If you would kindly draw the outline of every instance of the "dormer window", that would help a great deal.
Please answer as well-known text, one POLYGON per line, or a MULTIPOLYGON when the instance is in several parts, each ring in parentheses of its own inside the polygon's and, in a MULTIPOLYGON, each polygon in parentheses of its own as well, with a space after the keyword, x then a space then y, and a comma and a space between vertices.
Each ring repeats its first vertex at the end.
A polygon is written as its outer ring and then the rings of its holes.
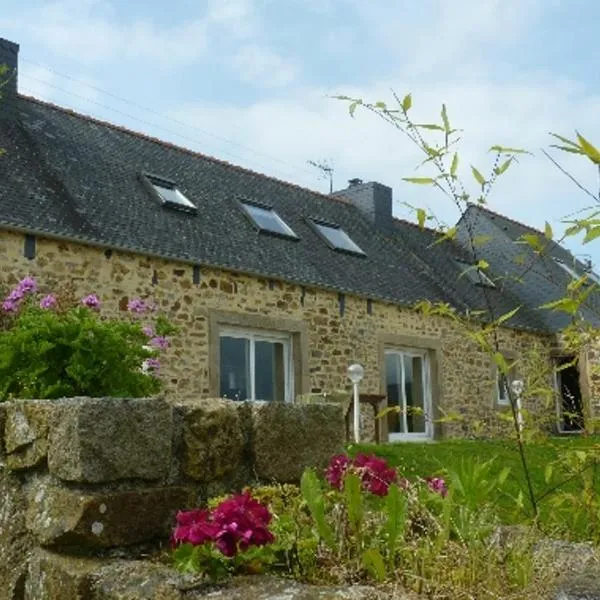
POLYGON ((268 233, 279 236, 297 239, 297 237, 293 230, 289 227, 273 208, 268 206, 246 201, 241 201, 240 203, 243 210, 246 215, 253 224, 259 231, 268 233))
POLYGON ((461 261, 457 261, 458 266, 460 267, 462 271, 460 276, 465 276, 469 281, 475 285, 492 288, 496 287, 495 283, 492 280, 483 270, 475 265, 471 265, 461 261))
POLYGON ((161 201, 163 205, 187 212, 197 212, 197 208, 178 188, 176 182, 161 177, 149 174, 143 174, 144 178, 161 201))
POLYGON ((341 251, 364 256, 364 252, 350 237, 339 225, 324 222, 311 219, 310 223, 322 239, 333 249, 341 251))

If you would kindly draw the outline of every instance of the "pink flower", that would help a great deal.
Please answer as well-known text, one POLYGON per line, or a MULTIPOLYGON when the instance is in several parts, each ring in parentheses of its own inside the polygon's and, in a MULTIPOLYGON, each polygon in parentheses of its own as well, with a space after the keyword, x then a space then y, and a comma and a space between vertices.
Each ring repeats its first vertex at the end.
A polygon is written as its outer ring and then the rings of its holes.
POLYGON ((128 301, 128 311, 138 314, 142 314, 148 310, 149 308, 143 300, 138 298, 128 301))
POLYGON ((142 328, 143 333, 149 338, 153 338, 155 335, 153 328, 150 326, 146 326, 142 328))
POLYGON ((81 303, 85 306, 93 310, 99 310, 100 306, 100 300, 96 294, 91 294, 81 299, 81 303))
POLYGON ((331 486, 339 490, 342 490, 343 480, 344 476, 351 462, 349 457, 343 453, 332 457, 328 466, 325 472, 325 478, 331 486))
POLYGON ((169 343, 166 337, 162 336, 155 336, 150 340, 150 344, 156 348, 163 350, 169 347, 169 343))
POLYGON ((145 369, 145 370, 149 371, 158 372, 160 368, 160 363, 159 359, 155 358, 149 358, 144 361, 145 369))
POLYGON ((51 309, 57 306, 57 300, 55 295, 51 294, 50 294, 42 298, 39 304, 40 308, 45 309, 51 309))
POLYGON ((433 492, 437 493, 443 497, 447 497, 448 491, 447 486, 445 480, 442 478, 433 477, 429 477, 425 479, 429 489, 433 492))
POLYGON ((176 517, 177 525, 172 535, 171 541, 173 545, 184 543, 189 543, 193 545, 200 545, 212 541, 219 530, 218 526, 210 522, 210 514, 208 510, 193 510, 191 511, 180 511, 176 517))
POLYGON ((385 460, 374 455, 370 455, 358 454, 352 461, 347 455, 337 455, 332 458, 328 467, 326 470, 325 477, 332 487, 341 490, 343 486, 343 480, 346 473, 349 470, 356 473, 360 476, 363 488, 374 495, 383 496, 387 495, 390 484, 398 482, 398 475, 395 469, 389 466, 385 460))
POLYGON ((24 294, 37 292, 37 284, 34 278, 28 276, 21 280, 18 284, 17 289, 21 290, 24 294))
POLYGON ((13 301, 15 302, 19 302, 23 299, 25 294, 21 288, 17 287, 11 291, 7 298, 7 300, 13 301))

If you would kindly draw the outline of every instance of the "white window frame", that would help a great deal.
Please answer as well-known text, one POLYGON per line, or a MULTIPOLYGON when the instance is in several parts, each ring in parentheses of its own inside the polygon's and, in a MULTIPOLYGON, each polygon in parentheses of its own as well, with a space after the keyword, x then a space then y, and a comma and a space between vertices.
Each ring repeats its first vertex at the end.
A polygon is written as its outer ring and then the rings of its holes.
MULTIPOLYGON (((384 356, 393 355, 399 355, 422 358, 423 364, 423 379, 424 407, 423 407, 425 426, 425 432, 407 432, 408 427, 407 422, 405 379, 404 368, 402 371, 400 379, 403 398, 403 405, 404 409, 402 414, 405 433, 388 432, 389 441, 420 441, 432 439, 434 434, 432 414, 433 406, 432 397, 431 366, 431 362, 428 350, 415 348, 393 347, 389 347, 384 349, 384 356)), ((387 383, 387 369, 384 362, 385 376, 387 383)))
POLYGON ((501 376, 500 370, 496 367, 496 402, 499 407, 507 407, 511 406, 509 391, 508 386, 510 386, 512 381, 510 374, 506 375, 506 385, 504 391, 505 395, 502 394, 500 378, 501 376))
MULTIPOLYGON (((294 401, 294 377, 293 348, 291 335, 282 333, 248 329, 230 328, 222 327, 219 332, 219 339, 226 337, 249 340, 249 360, 250 382, 250 397, 245 400, 250 401, 257 401, 255 388, 256 384, 255 379, 255 342, 283 343, 284 377, 284 400, 287 404, 294 401)), ((218 368, 221 369, 220 363, 218 368)))

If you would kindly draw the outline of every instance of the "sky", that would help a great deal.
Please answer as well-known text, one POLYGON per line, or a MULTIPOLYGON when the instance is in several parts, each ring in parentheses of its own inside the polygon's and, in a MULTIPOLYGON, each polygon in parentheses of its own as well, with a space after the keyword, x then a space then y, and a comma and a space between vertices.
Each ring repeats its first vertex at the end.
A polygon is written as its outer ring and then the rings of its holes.
MULTIPOLYGON (((524 156, 501 177, 490 194, 489 208, 542 230, 547 220, 559 235, 566 217, 594 204, 592 199, 580 190, 541 153, 546 149, 585 186, 598 189, 598 172, 581 158, 551 150, 550 130, 572 137, 576 129, 600 146, 600 77, 596 53, 600 3, 591 0, 221 0, 3 0, 0 9, 0 36, 20 43, 19 87, 22 92, 308 188, 328 193, 330 183, 307 161, 326 162, 333 167, 334 189, 345 188, 350 177, 380 182, 393 188, 395 216, 414 219, 413 207, 422 207, 448 225, 456 221, 457 213, 450 201, 435 190, 405 182, 401 178, 432 175, 426 166, 415 170, 422 158, 418 149, 389 125, 360 109, 352 119, 344 103, 332 97, 340 94, 391 104, 392 90, 401 96, 411 92, 415 122, 440 122, 440 106, 445 102, 452 126, 461 129, 459 173, 474 196, 478 192, 469 164, 488 174, 494 160, 488 149, 495 144, 529 149, 534 156, 524 156)), ((566 244, 580 257, 588 256, 600 268, 600 240, 584 246, 573 239, 566 244)))

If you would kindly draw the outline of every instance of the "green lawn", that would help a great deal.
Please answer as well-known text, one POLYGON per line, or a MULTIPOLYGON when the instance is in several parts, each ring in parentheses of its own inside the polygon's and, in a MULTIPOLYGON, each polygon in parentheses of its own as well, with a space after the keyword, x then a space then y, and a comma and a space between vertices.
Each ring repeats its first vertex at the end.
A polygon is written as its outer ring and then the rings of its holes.
MULTIPOLYGON (((361 445, 350 449, 351 454, 358 452, 374 453, 385 458, 392 464, 398 467, 407 478, 424 477, 431 475, 443 475, 444 471, 459 470, 462 462, 470 459, 483 462, 494 459, 494 468, 499 474, 505 466, 511 469, 504 488, 506 493, 496 499, 500 509, 507 520, 515 520, 514 516, 510 517, 516 507, 514 499, 521 488, 526 495, 526 488, 521 461, 515 442, 510 440, 499 441, 449 440, 429 443, 402 443, 375 445, 361 445)), ((539 498, 549 487, 545 481, 544 472, 547 465, 557 459, 560 454, 570 449, 587 448, 600 445, 600 437, 563 437, 548 439, 542 442, 526 444, 526 452, 535 494, 539 498)), ((540 502, 540 510, 542 517, 550 509, 547 499, 540 502)), ((577 489, 574 484, 567 484, 562 488, 573 492, 577 489)), ((600 475, 597 488, 600 495, 600 475)))

